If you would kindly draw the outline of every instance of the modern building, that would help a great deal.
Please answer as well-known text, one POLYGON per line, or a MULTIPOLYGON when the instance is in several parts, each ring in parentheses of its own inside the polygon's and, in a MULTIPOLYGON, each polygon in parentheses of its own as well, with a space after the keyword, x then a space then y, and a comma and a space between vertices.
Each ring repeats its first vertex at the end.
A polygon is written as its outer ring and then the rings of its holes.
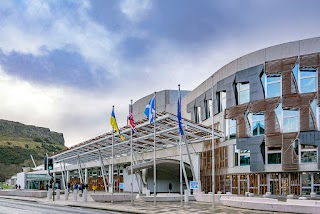
MULTIPOLYGON (((184 188, 188 188, 188 180, 200 181, 200 191, 207 193, 212 191, 212 139, 214 139, 215 191, 228 192, 235 194, 244 194, 250 192, 261 195, 270 192, 275 195, 308 195, 312 192, 320 195, 320 156, 319 152, 320 138, 319 85, 320 49, 320 37, 277 45, 259 50, 234 60, 209 76, 204 82, 192 91, 183 93, 182 108, 183 125, 186 131, 186 136, 182 150, 182 157, 185 174, 184 179, 184 188), (212 132, 212 121, 214 128, 212 132)), ((115 147, 111 146, 112 132, 91 139, 53 156, 56 163, 67 163, 72 165, 65 167, 53 171, 69 184, 75 181, 89 183, 89 187, 95 184, 102 190, 107 190, 112 182, 109 175, 113 171, 114 185, 115 191, 130 191, 130 140, 122 142, 115 136, 115 147), (115 166, 112 171, 112 162, 115 166), (122 189, 120 183, 124 184, 122 189)), ((180 138, 176 115, 177 91, 161 91, 157 96, 158 127, 156 140, 157 192, 168 192, 168 184, 172 183, 174 192, 179 192, 179 143, 180 138)), ((147 103, 153 95, 152 94, 134 103, 133 108, 138 131, 134 138, 134 191, 145 193, 149 191, 153 192, 153 128, 144 117, 143 112, 147 103)), ((119 128, 126 139, 130 139, 130 126, 119 128)))
MULTIPOLYGON (((257 194, 264 194, 268 191, 275 195, 286 195, 290 194, 303 195, 309 195, 313 192, 320 196, 320 159, 319 155, 320 143, 319 97, 320 87, 319 81, 320 53, 320 37, 287 43, 259 50, 239 58, 222 67, 195 89, 184 97, 182 101, 185 110, 183 117, 205 125, 212 125, 211 107, 213 103, 214 124, 215 128, 225 133, 225 138, 215 140, 215 179, 216 191, 229 192, 236 194, 243 194, 248 191, 257 194)), ((211 144, 200 155, 200 174, 203 191, 207 192, 211 191, 211 144)))

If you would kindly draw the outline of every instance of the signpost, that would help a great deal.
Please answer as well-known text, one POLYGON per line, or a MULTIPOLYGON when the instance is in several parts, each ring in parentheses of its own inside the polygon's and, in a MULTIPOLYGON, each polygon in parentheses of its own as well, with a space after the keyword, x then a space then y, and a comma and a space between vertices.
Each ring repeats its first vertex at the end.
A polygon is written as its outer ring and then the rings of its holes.
POLYGON ((190 189, 199 189, 199 181, 190 181, 190 189))

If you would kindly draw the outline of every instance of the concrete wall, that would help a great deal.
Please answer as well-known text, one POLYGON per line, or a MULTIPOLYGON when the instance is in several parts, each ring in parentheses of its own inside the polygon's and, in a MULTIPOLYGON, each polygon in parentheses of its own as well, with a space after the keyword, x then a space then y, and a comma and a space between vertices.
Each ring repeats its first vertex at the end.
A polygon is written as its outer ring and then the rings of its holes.
POLYGON ((25 184, 26 186, 26 173, 24 172, 19 172, 21 173, 17 173, 17 185, 20 185, 21 187, 21 189, 25 189, 26 188, 25 184))
MULTIPOLYGON (((162 90, 164 91, 157 92, 156 95, 156 110, 159 114, 159 112, 163 112, 165 111, 172 114, 177 114, 177 110, 178 90, 162 90)), ((134 118, 136 121, 141 120, 146 118, 144 111, 148 103, 152 98, 155 94, 150 94, 133 103, 133 112, 134 118)), ((181 97, 184 97, 187 93, 188 95, 189 91, 181 90, 181 97)))

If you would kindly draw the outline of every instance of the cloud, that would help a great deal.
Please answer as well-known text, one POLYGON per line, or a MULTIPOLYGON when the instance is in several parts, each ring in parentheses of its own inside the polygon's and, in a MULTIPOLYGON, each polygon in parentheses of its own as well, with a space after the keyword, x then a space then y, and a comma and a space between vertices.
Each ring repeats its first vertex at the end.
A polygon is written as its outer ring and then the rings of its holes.
POLYGON ((120 11, 130 20, 134 22, 138 22, 139 21, 143 18, 145 17, 152 7, 151 1, 149 0, 123 0, 120 4, 120 11))

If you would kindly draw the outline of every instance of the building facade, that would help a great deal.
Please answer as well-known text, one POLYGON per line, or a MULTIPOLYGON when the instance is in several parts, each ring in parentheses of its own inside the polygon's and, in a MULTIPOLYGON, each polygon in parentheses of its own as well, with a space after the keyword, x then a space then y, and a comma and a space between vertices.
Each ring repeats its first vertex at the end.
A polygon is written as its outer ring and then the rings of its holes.
MULTIPOLYGON (((320 196, 320 153, 320 118, 319 106, 320 80, 319 76, 320 60, 320 37, 287 43, 263 49, 238 58, 223 67, 182 99, 183 111, 183 117, 205 125, 212 125, 212 115, 214 115, 214 128, 225 133, 225 139, 218 139, 214 142, 215 148, 215 191, 230 192, 237 194, 243 194, 248 191, 257 194, 263 194, 270 192, 275 195, 286 195, 290 194, 303 195, 309 195, 313 192, 320 196)), ((200 154, 200 175, 203 192, 210 192, 212 188, 212 165, 212 142, 204 142, 203 150, 200 154)))

